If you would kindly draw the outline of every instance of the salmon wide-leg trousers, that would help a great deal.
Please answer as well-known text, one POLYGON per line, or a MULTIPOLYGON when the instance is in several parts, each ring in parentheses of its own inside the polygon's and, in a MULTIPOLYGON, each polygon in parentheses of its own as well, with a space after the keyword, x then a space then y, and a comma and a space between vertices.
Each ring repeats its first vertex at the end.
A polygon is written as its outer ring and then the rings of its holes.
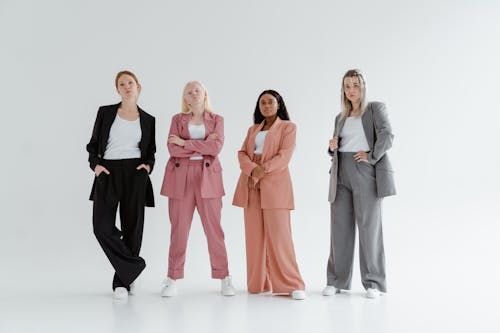
POLYGON ((247 265, 247 288, 250 293, 256 293, 270 291, 274 293, 289 293, 295 290, 304 290, 305 286, 300 274, 296 259, 291 232, 290 209, 262 209, 260 203, 260 189, 249 189, 248 205, 244 210, 247 265))
POLYGON ((168 276, 173 279, 180 279, 184 277, 184 267, 188 237, 194 213, 195 207, 197 208, 207 240, 211 266, 211 277, 217 279, 222 279, 229 275, 228 268, 228 261, 224 238, 224 233, 221 226, 221 220, 222 198, 202 198, 201 193, 201 185, 203 161, 190 161, 188 169, 185 191, 183 199, 169 199, 169 214, 171 225, 171 232, 169 253, 168 276))

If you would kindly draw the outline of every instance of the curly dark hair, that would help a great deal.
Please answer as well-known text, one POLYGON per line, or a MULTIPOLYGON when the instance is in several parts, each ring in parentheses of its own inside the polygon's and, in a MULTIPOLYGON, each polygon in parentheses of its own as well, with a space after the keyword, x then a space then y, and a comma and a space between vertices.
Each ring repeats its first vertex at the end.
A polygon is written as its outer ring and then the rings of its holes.
POLYGON ((285 120, 290 120, 290 118, 284 101, 282 97, 279 93, 274 90, 264 90, 259 96, 257 100, 255 109, 253 117, 254 121, 254 124, 260 124, 265 118, 261 113, 260 111, 259 102, 261 98, 264 94, 269 94, 275 97, 277 101, 279 106, 278 108, 277 115, 280 119, 285 120))

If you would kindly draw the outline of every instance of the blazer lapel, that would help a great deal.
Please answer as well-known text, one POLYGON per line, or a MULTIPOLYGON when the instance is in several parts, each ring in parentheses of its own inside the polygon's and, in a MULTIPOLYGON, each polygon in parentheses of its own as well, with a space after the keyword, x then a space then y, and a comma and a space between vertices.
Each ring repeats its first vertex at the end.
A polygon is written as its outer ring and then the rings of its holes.
POLYGON ((215 129, 215 117, 214 115, 210 113, 205 111, 204 114, 205 135, 205 139, 208 135, 208 133, 213 133, 215 129))
POLYGON ((341 114, 338 119, 337 124, 336 124, 334 132, 334 136, 340 137, 340 133, 345 123, 346 117, 343 117, 341 114))
POLYGON ((183 114, 181 118, 180 125, 180 129, 179 134, 180 132, 180 137, 184 139, 190 139, 189 127, 189 122, 192 116, 191 114, 183 114))
MULTIPOLYGON (((247 144, 248 148, 248 152, 250 155, 253 160, 253 158, 255 150, 255 139, 257 135, 261 130, 264 125, 264 121, 260 124, 258 125, 250 135, 248 139, 248 143, 247 144)), ((265 144, 264 147, 265 149, 265 144)))
MULTIPOLYGON (((278 116, 275 121, 269 129, 267 133, 264 141, 264 145, 262 155, 262 160, 266 162, 267 154, 268 154, 271 147, 270 143, 271 143, 273 139, 275 134, 279 131, 280 125, 282 121, 278 116)), ((261 130, 265 123, 265 119, 259 127, 259 131, 261 130)), ((256 134, 258 133, 257 131, 256 134)))
POLYGON ((121 104, 121 102, 112 106, 111 112, 104 113, 105 117, 103 121, 101 132, 103 134, 101 138, 102 155, 104 155, 104 152, 106 148, 109 137, 110 129, 116 117, 118 108, 121 104))
POLYGON ((375 138, 375 136, 373 124, 373 116, 371 108, 370 104, 369 106, 368 104, 367 108, 362 117, 362 121, 363 127, 365 134, 365 136, 371 149, 373 149, 375 138))
POLYGON ((146 119, 144 115, 144 111, 139 107, 138 108, 139 112, 139 116, 141 131, 141 140, 139 144, 141 151, 145 151, 145 145, 144 147, 145 142, 149 142, 147 136, 150 132, 150 123, 146 121, 146 119))

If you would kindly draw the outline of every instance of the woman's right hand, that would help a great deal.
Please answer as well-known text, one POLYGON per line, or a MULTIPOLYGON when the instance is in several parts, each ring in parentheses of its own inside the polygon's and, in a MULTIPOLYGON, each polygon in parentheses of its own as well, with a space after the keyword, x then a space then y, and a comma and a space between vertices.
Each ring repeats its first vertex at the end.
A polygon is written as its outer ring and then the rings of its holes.
POLYGON ((331 151, 335 151, 333 150, 338 149, 338 136, 334 136, 333 138, 329 140, 329 148, 331 151))
POLYGON ((99 176, 101 172, 103 172, 108 175, 111 173, 104 167, 100 165, 96 165, 95 169, 94 170, 96 177, 98 177, 99 176))
POLYGON ((264 168, 262 166, 258 165, 252 170, 251 175, 251 176, 260 180, 260 179, 264 177, 265 173, 264 168))

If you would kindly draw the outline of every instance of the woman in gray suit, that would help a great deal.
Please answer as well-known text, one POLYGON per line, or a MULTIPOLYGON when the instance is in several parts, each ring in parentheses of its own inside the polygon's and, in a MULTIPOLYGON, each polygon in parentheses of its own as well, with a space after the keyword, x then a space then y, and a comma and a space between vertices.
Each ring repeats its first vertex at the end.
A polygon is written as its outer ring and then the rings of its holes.
POLYGON ((366 83, 360 70, 353 69, 346 72, 342 80, 341 96, 342 102, 342 112, 336 117, 334 135, 330 141, 328 151, 332 158, 332 165, 330 173, 329 201, 331 205, 331 246, 327 269, 327 285, 323 291, 323 295, 330 296, 350 289, 351 283, 356 223, 358 227, 360 264, 363 285, 367 291, 367 298, 375 298, 386 292, 385 267, 382 227, 382 198, 395 194, 393 172, 386 152, 392 145, 393 135, 384 104, 379 102, 366 102, 366 83))

